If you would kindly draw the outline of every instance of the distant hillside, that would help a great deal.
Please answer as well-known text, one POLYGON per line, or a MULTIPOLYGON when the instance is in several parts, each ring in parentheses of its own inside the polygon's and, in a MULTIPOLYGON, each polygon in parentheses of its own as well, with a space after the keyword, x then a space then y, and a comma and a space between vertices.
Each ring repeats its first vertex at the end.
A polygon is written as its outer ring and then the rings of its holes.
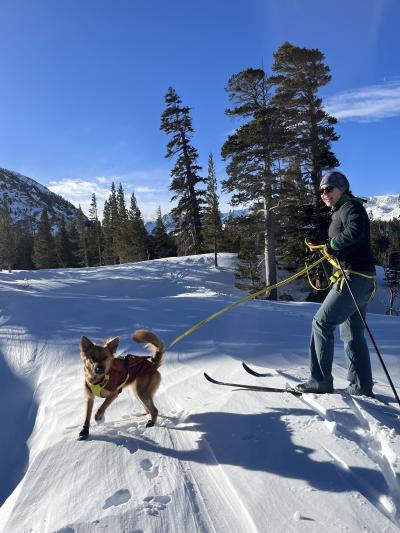
POLYGON ((12 217, 14 221, 29 220, 34 227, 37 223, 42 211, 45 207, 48 212, 50 220, 53 226, 63 218, 66 222, 76 218, 77 209, 72 204, 60 196, 52 192, 48 189, 34 180, 18 173, 6 169, 0 168, 0 203, 6 194, 10 202, 12 217))

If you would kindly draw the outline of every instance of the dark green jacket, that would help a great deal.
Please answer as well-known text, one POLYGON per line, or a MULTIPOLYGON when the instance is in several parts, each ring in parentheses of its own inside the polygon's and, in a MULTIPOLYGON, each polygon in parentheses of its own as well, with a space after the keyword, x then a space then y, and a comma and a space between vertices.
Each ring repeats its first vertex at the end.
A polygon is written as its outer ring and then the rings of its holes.
POLYGON ((344 268, 360 272, 369 273, 375 273, 375 264, 370 243, 370 227, 368 215, 363 205, 363 200, 345 193, 331 210, 332 216, 328 232, 329 238, 328 251, 332 251, 333 255, 336 256, 344 268))

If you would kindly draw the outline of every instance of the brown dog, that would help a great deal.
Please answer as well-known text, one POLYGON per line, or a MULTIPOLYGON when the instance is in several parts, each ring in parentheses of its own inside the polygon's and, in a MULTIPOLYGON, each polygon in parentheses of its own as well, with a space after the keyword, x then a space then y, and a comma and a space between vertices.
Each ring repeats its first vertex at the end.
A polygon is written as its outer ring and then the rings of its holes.
POLYGON ((84 374, 85 378, 84 389, 87 400, 85 421, 82 429, 79 434, 79 440, 87 439, 89 435, 90 420, 95 396, 103 397, 104 401, 95 414, 95 421, 101 421, 107 408, 118 395, 124 387, 130 385, 137 397, 151 417, 146 426, 150 427, 154 425, 157 419, 158 411, 153 402, 153 397, 161 382, 161 376, 158 370, 163 361, 165 346, 162 340, 152 332, 144 330, 137 330, 131 335, 134 341, 145 344, 152 357, 144 357, 133 355, 129 355, 123 358, 114 358, 119 342, 119 337, 107 340, 101 345, 96 344, 83 335, 80 344, 81 350, 80 354, 84 364, 84 374))

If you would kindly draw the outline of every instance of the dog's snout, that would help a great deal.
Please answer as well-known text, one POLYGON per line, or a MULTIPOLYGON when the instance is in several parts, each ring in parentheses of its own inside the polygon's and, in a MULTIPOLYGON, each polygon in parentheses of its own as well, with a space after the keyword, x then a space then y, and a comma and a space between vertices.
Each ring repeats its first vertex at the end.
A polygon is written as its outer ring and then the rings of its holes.
POLYGON ((103 374, 105 369, 104 368, 103 366, 99 365, 98 364, 95 368, 95 373, 98 374, 103 374))

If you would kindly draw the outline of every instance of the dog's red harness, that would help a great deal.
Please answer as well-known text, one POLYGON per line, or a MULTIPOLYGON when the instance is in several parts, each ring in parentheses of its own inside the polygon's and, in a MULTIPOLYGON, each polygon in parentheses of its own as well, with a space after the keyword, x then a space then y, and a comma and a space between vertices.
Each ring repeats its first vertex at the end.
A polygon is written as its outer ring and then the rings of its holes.
POLYGON ((128 355, 123 359, 115 358, 109 372, 109 378, 104 387, 108 391, 113 392, 133 382, 139 376, 152 375, 157 371, 157 367, 151 359, 147 357, 132 355, 128 355))
POLYGON ((128 355, 123 358, 115 358, 109 372, 99 384, 87 384, 93 394, 100 397, 103 388, 110 392, 120 391, 124 386, 134 382, 137 377, 147 375, 151 376, 156 372, 158 367, 149 357, 132 355, 128 355))

